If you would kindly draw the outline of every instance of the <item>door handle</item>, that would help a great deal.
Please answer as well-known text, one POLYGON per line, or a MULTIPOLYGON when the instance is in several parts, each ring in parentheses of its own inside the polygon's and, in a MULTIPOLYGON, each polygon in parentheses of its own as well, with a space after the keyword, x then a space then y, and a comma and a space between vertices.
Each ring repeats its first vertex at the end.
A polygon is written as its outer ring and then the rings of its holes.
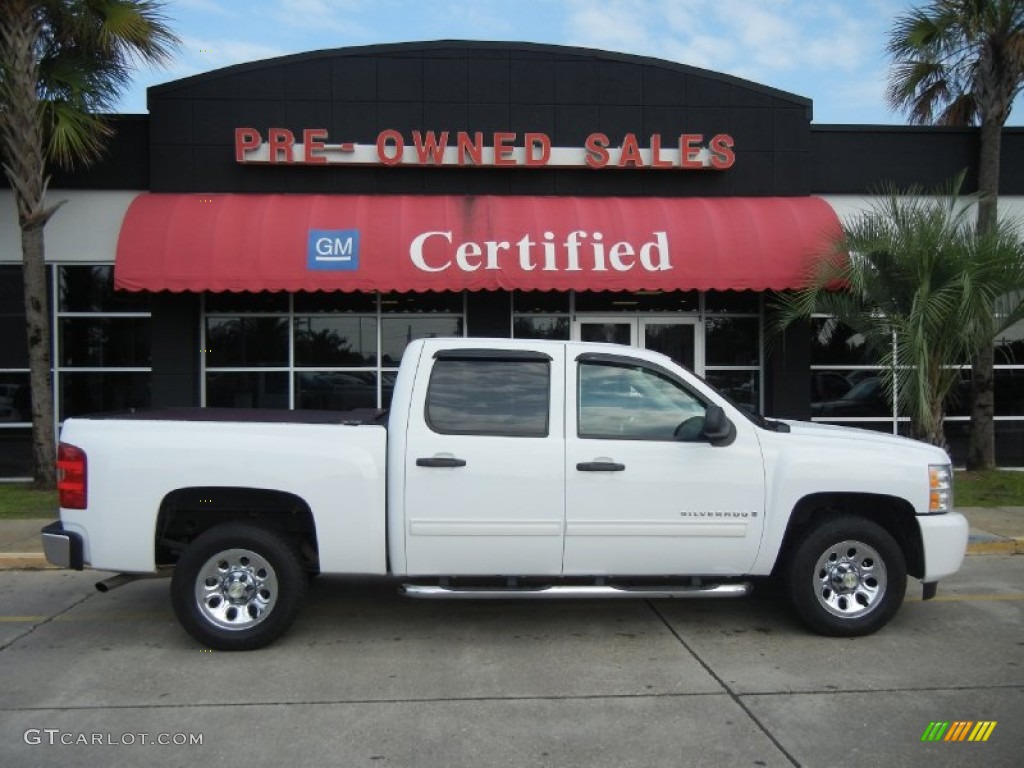
POLYGON ((416 465, 422 467, 447 467, 449 468, 466 466, 467 462, 461 459, 449 457, 432 457, 428 458, 416 458, 416 465))
POLYGON ((624 464, 606 461, 595 461, 591 462, 585 462, 577 463, 576 467, 578 471, 598 472, 607 471, 607 472, 622 471, 626 468, 624 464))

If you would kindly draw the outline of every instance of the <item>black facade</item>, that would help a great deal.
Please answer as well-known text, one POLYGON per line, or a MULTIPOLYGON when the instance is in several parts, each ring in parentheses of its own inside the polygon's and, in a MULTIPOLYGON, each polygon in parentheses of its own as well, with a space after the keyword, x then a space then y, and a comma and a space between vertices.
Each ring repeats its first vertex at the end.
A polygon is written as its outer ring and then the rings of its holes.
POLYGON ((161 192, 322 192, 374 194, 518 194, 648 196, 801 195, 810 193, 809 167, 811 102, 807 99, 702 70, 639 57, 552 46, 443 42, 380 46, 320 52, 234 67, 150 89, 148 104, 151 116, 151 190, 161 192), (593 173, 586 170, 432 169, 348 169, 345 174, 323 174, 308 168, 250 168, 232 163, 234 129, 241 125, 257 127, 324 127, 338 139, 372 144, 382 129, 416 130, 544 132, 555 146, 581 146, 588 134, 599 131, 618 141, 626 132, 645 136, 729 132, 743 152, 743 161, 727 174, 593 173))

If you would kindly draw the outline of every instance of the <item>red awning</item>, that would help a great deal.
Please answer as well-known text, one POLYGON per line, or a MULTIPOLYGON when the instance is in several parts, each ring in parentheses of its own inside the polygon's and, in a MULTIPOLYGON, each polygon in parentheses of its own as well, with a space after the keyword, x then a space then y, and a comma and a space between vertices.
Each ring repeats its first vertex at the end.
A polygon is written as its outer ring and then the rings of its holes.
POLYGON ((819 198, 598 198, 515 196, 411 196, 244 194, 142 194, 130 206, 121 229, 115 265, 115 286, 121 289, 159 291, 395 291, 521 289, 526 290, 757 290, 794 288, 804 283, 810 258, 822 252, 841 229, 832 207, 819 198))

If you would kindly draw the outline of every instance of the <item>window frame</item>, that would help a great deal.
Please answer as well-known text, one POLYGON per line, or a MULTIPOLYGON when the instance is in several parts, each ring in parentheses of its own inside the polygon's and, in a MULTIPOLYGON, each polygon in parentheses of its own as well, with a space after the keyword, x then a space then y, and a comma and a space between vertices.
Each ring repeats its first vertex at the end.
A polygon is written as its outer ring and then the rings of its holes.
POLYGON ((373 373, 376 378, 375 408, 385 408, 385 392, 390 391, 386 383, 390 374, 391 387, 399 367, 398 363, 384 363, 383 358, 383 321, 404 317, 454 320, 461 324, 461 338, 467 335, 466 291, 460 291, 456 301, 461 305, 461 313, 425 310, 421 311, 408 310, 392 311, 385 308, 384 303, 389 294, 375 293, 373 299, 375 310, 371 313, 361 306, 355 311, 342 311, 334 312, 304 308, 302 297, 295 293, 288 293, 286 309, 270 311, 259 308, 253 311, 243 309, 207 310, 207 293, 202 293, 198 321, 201 346, 199 371, 200 385, 200 405, 207 406, 208 374, 254 373, 286 373, 288 377, 286 409, 300 409, 298 376, 302 374, 331 373, 373 373), (271 365, 208 365, 206 350, 208 346, 206 327, 208 318, 240 318, 267 317, 285 319, 287 328, 287 357, 283 364, 271 365), (296 319, 304 317, 328 318, 333 316, 344 317, 373 317, 375 337, 375 364, 350 366, 342 365, 305 365, 297 362, 296 319))

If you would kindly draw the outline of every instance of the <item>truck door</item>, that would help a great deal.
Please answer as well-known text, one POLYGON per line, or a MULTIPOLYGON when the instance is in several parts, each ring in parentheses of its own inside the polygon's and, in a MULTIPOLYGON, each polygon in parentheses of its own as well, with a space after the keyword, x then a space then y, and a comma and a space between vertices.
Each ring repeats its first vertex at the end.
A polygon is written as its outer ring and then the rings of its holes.
POLYGON ((713 446, 700 432, 709 400, 677 374, 656 364, 624 356, 574 351, 570 346, 567 366, 569 370, 566 447, 566 532, 564 570, 566 575, 743 574, 752 566, 760 543, 764 520, 764 481, 762 456, 754 425, 746 420, 736 424, 736 437, 729 445, 713 446))
POLYGON ((418 383, 412 398, 405 456, 404 514, 406 567, 408 575, 551 575, 561 573, 564 517, 564 349, 558 346, 556 355, 521 349, 462 349, 441 349, 420 364, 427 386, 418 383))

